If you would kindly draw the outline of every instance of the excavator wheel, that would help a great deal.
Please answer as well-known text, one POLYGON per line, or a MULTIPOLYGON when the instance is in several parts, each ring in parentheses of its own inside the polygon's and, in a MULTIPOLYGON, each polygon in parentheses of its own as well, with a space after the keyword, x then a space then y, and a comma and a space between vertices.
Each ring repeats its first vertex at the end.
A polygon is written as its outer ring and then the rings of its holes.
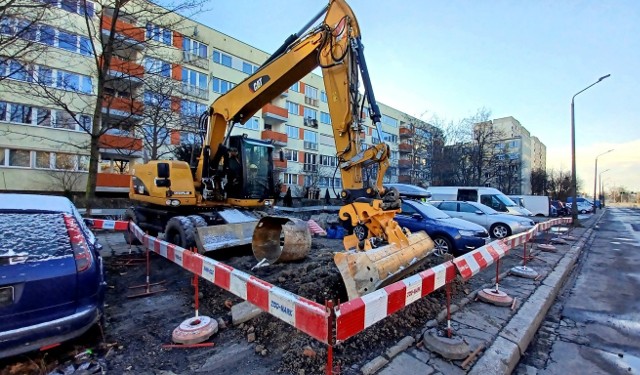
MULTIPOLYGON (((136 238, 130 230, 128 230, 124 232, 124 238, 126 243, 132 245, 141 245, 140 241, 136 238)), ((134 209, 130 208, 128 208, 123 215, 122 220, 127 221, 132 221, 136 224, 138 224, 138 222, 134 209)))
POLYGON ((166 241, 186 249, 189 249, 195 246, 195 227, 192 221, 188 217, 182 216, 177 216, 169 219, 165 229, 164 237, 166 241))
POLYGON ((192 222, 192 223, 195 228, 205 227, 208 225, 205 219, 202 217, 198 215, 190 215, 186 217, 192 222))

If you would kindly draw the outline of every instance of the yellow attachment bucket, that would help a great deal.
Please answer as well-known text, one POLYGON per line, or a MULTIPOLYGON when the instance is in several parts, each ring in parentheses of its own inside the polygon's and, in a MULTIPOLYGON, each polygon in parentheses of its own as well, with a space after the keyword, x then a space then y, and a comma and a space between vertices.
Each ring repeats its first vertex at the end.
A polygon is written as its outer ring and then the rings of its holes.
POLYGON ((203 254, 207 252, 238 246, 250 244, 252 240, 252 236, 257 223, 257 221, 250 221, 248 222, 229 224, 223 224, 196 228, 197 234, 195 239, 199 252, 203 254))
POLYGON ((334 255, 334 261, 340 272, 350 300, 364 295, 408 276, 416 270, 433 251, 435 244, 425 232, 421 231, 408 235, 408 245, 404 247, 398 244, 390 244, 365 251, 351 250, 343 252, 339 252, 334 255))

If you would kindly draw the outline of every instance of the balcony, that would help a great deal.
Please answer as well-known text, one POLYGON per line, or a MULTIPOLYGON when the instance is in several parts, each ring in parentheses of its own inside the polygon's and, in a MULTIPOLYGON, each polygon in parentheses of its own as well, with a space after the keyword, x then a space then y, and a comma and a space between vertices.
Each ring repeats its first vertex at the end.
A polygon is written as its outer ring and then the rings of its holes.
POLYGON ((399 159, 398 162, 398 166, 401 168, 411 168, 412 166, 412 161, 407 159, 399 159))
POLYGON ((413 150, 413 146, 410 144, 404 143, 400 143, 398 146, 399 151, 402 152, 412 152, 413 150))
POLYGON ((128 193, 130 185, 131 175, 127 174, 103 173, 97 173, 97 179, 96 192, 109 192, 128 193))
POLYGON ((203 100, 207 100, 209 99, 209 95, 208 88, 203 88, 183 83, 181 88, 181 92, 186 95, 189 95, 203 100))
POLYGON ((401 127, 399 130, 399 136, 402 137, 410 137, 414 135, 412 129, 408 127, 401 127))
POLYGON ((304 149, 308 150, 312 150, 317 151, 318 149, 318 143, 314 142, 306 141, 304 141, 304 149))
MULTIPOLYGON (((109 70, 107 74, 112 78, 127 80, 138 84, 142 84, 142 79, 144 75, 144 67, 140 64, 134 61, 130 61, 122 59, 114 55, 111 59, 109 70)), ((100 62, 102 65, 102 55, 100 58, 100 62)))
POLYGON ((287 134, 281 133, 275 131, 269 130, 263 130, 261 134, 261 139, 264 140, 270 141, 275 145, 282 146, 286 146, 288 142, 288 138, 287 134))
MULTIPOLYGON (((118 19, 115 24, 115 40, 125 46, 131 47, 140 50, 144 49, 145 31, 143 28, 136 26, 118 19)), ((101 23, 102 34, 108 37, 112 29, 113 19, 112 17, 105 15, 102 18, 102 25, 101 23)))
POLYGON ((183 62, 200 68, 203 69, 208 70, 209 68, 209 61, 206 57, 202 57, 191 53, 187 51, 183 51, 183 62))
POLYGON ((108 113, 110 117, 117 118, 138 118, 142 115, 144 106, 141 102, 130 98, 116 97, 105 95, 105 96, 102 102, 102 113, 108 113))
POLYGON ((319 102, 318 99, 305 96, 305 104, 311 105, 317 107, 319 106, 319 102))
POLYGON ((286 108, 281 107, 271 104, 266 104, 262 109, 262 115, 264 119, 267 119, 282 123, 288 121, 288 112, 286 108))
POLYGON ((135 158, 142 157, 142 152, 143 148, 142 139, 136 138, 130 136, 107 134, 103 134, 99 139, 99 148, 102 159, 106 159, 129 160, 135 158))
POLYGON ((283 171, 286 171, 288 166, 287 164, 287 160, 279 161, 281 160, 273 160, 273 165, 275 169, 283 171))

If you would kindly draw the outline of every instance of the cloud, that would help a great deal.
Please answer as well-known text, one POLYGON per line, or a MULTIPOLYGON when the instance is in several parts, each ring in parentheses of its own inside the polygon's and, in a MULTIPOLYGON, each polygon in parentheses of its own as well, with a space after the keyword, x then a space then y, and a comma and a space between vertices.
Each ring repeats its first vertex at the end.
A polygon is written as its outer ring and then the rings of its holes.
MULTIPOLYGON (((594 180, 595 158, 608 150, 613 149, 610 153, 598 157, 598 174, 608 169, 606 173, 602 174, 602 178, 605 188, 615 186, 621 186, 630 191, 640 191, 640 139, 619 143, 597 143, 586 146, 576 145, 576 162, 577 178, 583 181, 583 189, 592 193, 594 180)), ((571 171, 571 149, 569 145, 563 148, 547 148, 547 170, 553 169, 571 171)))

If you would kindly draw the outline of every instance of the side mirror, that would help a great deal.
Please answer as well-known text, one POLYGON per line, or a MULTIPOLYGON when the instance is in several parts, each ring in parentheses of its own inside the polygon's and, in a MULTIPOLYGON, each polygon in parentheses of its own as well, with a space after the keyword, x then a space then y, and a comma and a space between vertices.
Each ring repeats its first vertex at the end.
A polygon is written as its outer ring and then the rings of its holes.
POLYGON ((414 213, 412 216, 413 219, 418 220, 422 220, 423 218, 423 216, 422 215, 418 213, 414 213))
POLYGON ((161 179, 168 179, 170 176, 170 172, 169 163, 158 163, 157 166, 157 177, 161 179))
POLYGON ((281 149, 279 152, 279 158, 280 162, 284 162, 285 160, 284 151, 281 149))
POLYGON ((477 210, 474 212, 478 215, 483 215, 484 214, 481 210, 477 210))

